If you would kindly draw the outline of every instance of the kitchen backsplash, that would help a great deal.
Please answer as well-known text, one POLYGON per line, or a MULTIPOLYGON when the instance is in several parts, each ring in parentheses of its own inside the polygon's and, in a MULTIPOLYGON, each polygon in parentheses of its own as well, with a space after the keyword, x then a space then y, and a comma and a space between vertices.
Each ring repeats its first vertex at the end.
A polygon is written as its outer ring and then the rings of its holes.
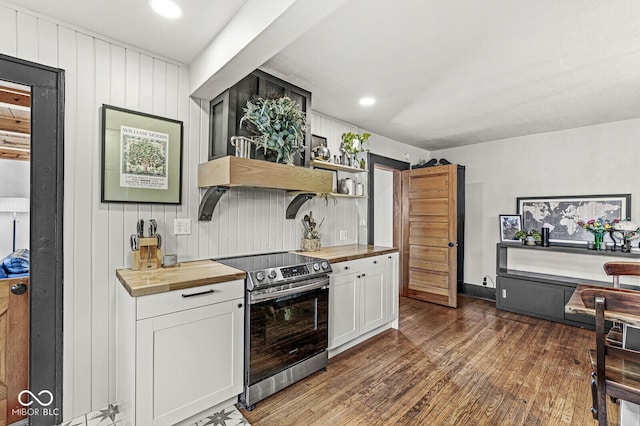
POLYGON ((358 242, 359 222, 358 203, 366 203, 366 200, 342 199, 336 201, 332 198, 315 198, 305 203, 299 211, 296 219, 286 219, 286 209, 292 198, 283 191, 248 188, 234 188, 222 197, 214 212, 211 222, 198 222, 199 257, 217 257, 241 254, 258 253, 299 249, 303 226, 301 222, 302 217, 312 211, 317 223, 324 221, 319 231, 322 235, 322 246, 349 244, 358 242), (345 239, 340 241, 341 230, 345 239))

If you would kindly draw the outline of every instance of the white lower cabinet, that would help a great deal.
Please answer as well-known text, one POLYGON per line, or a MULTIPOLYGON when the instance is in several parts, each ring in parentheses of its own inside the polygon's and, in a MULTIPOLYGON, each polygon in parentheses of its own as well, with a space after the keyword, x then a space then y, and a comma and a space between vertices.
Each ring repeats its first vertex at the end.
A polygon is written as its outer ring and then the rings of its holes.
MULTIPOLYGON (((243 391, 244 281, 234 281, 130 299, 134 312, 130 312, 129 317, 135 315, 135 322, 129 326, 135 327, 133 359, 134 381, 127 381, 135 390, 123 389, 122 396, 129 395, 134 399, 122 405, 133 409, 128 424, 140 426, 175 425, 207 409, 235 397, 243 391)), ((128 334, 125 330, 124 340, 128 334)))
POLYGON ((359 279, 354 272, 349 274, 331 275, 330 293, 329 345, 331 349, 339 346, 356 338, 360 335, 360 292, 359 279))
POLYGON ((384 260, 378 264, 377 260, 370 267, 363 270, 360 275, 360 295, 361 308, 360 333, 363 334, 381 326, 387 322, 387 304, 389 303, 388 296, 388 282, 384 260))
POLYGON ((330 356, 338 353, 358 343, 361 339, 365 339, 375 330, 382 331, 397 318, 398 308, 398 278, 394 276, 398 270, 398 261, 397 252, 390 255, 383 255, 332 264, 333 272, 331 278, 329 314, 329 340, 330 356))
POLYGON ((400 279, 399 270, 399 254, 397 252, 385 256, 387 257, 386 271, 388 275, 389 285, 389 302, 387 312, 387 321, 397 321, 399 317, 399 283, 400 279))

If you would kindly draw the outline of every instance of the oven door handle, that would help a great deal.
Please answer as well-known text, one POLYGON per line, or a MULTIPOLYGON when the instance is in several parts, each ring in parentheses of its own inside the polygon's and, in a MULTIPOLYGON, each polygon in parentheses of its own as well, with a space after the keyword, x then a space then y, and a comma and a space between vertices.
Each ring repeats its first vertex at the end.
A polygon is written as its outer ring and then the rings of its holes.
POLYGON ((322 279, 316 280, 308 284, 272 293, 257 294, 253 294, 253 292, 249 292, 250 296, 250 304, 253 304, 269 300, 278 299, 282 297, 298 294, 318 289, 329 289, 329 281, 328 277, 322 279))

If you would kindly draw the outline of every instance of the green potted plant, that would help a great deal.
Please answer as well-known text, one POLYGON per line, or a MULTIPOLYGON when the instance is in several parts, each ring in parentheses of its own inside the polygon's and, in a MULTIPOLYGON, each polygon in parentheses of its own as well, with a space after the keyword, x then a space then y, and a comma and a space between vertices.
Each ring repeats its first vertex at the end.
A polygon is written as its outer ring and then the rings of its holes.
MULTIPOLYGON (((368 139, 372 135, 368 133, 359 134, 351 132, 347 132, 342 134, 341 140, 342 138, 340 149, 344 154, 345 164, 348 160, 349 165, 357 167, 358 165, 356 157, 358 152, 362 152, 369 151, 369 143, 368 139)), ((364 158, 360 167, 364 168, 364 158)))
POLYGON ((299 153, 304 146, 306 123, 306 115, 291 98, 285 96, 277 98, 259 98, 247 101, 246 107, 243 108, 244 114, 240 121, 240 127, 245 123, 251 124, 247 127, 258 136, 254 141, 258 148, 263 148, 265 153, 272 151, 276 153, 276 162, 283 162, 287 164, 294 164, 294 154, 299 153))
POLYGON ((541 234, 536 230, 531 230, 528 232, 522 231, 518 231, 514 236, 515 239, 519 239, 524 242, 528 245, 534 245, 541 241, 541 234))
POLYGON ((342 133, 341 149, 346 153, 352 154, 354 155, 360 152, 368 151, 369 142, 368 140, 371 134, 367 133, 359 134, 350 132, 342 133), (367 147, 365 149, 365 143, 367 147))

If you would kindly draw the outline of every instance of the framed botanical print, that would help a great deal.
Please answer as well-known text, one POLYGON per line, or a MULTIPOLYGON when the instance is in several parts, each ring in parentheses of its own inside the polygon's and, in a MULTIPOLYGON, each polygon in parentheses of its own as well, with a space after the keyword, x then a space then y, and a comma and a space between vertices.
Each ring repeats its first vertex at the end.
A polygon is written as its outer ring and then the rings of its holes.
POLYGON ((106 105, 102 105, 102 202, 122 202, 172 204, 181 204, 183 125, 181 121, 106 105))

